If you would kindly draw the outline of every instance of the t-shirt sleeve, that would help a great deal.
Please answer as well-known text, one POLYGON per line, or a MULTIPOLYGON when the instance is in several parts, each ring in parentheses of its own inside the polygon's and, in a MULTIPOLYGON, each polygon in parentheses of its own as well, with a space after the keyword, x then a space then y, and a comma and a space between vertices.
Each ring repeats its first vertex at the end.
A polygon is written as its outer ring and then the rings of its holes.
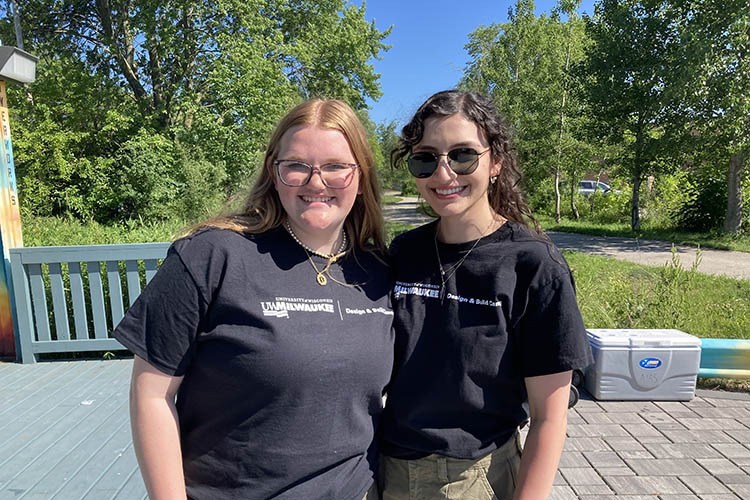
POLYGON ((575 288, 572 276, 569 271, 563 275, 552 278, 529 289, 527 306, 520 324, 520 338, 522 353, 522 371, 524 377, 546 375, 574 369, 581 369, 593 362, 592 356, 581 314, 576 299, 575 288))
POLYGON ((193 277, 173 245, 157 273, 145 288, 114 331, 114 337, 132 352, 166 374, 174 376, 182 376, 190 364, 195 348, 195 344, 201 323, 207 311, 207 303, 193 277))

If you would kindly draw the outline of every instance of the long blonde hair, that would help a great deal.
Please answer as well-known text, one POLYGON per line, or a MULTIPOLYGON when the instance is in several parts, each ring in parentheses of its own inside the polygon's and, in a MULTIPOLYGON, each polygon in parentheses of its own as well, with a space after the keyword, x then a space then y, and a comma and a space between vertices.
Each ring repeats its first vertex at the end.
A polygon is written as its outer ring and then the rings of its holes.
POLYGON ((355 202, 345 221, 345 229, 354 247, 361 250, 385 252, 384 224, 380 206, 380 195, 373 157, 364 128, 355 113, 345 102, 339 100, 315 98, 301 103, 286 114, 280 121, 271 137, 266 151, 262 169, 240 212, 215 218, 194 226, 190 232, 209 227, 213 227, 249 233, 260 233, 278 227, 286 220, 286 215, 274 185, 275 171, 273 163, 277 158, 281 139, 290 128, 297 126, 313 126, 341 131, 347 139, 360 169, 359 187, 361 194, 357 195, 355 202))

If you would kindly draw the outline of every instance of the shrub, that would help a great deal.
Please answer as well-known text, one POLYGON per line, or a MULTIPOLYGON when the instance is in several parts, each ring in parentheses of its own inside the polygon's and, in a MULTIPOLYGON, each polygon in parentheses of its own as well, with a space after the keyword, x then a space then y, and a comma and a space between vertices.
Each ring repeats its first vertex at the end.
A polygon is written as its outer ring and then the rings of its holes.
POLYGON ((710 168, 704 168, 688 176, 689 181, 686 195, 687 199, 679 209, 677 216, 678 226, 683 229, 694 231, 706 231, 718 228, 723 224, 727 203, 727 193, 726 180, 720 171, 710 168))
POLYGON ((649 194, 646 183, 642 184, 641 203, 644 213, 642 223, 643 227, 662 228, 673 228, 678 222, 674 214, 679 214, 684 204, 689 201, 692 187, 690 176, 684 171, 678 171, 672 174, 662 174, 654 179, 652 190, 649 194))
MULTIPOLYGON (((555 204, 554 179, 546 179, 536 185, 534 189, 530 189, 529 181, 527 178, 524 183, 524 193, 526 196, 527 202, 534 213, 543 215, 554 216, 555 212, 555 204)), ((565 204, 566 195, 563 191, 561 203, 565 204)), ((561 185, 561 191, 565 187, 561 185)))
POLYGON ((579 210, 583 216, 588 211, 587 218, 599 223, 608 223, 623 222, 628 220, 630 215, 630 195, 626 190, 619 193, 612 191, 606 194, 597 192, 585 198, 579 195, 578 202, 579 210))

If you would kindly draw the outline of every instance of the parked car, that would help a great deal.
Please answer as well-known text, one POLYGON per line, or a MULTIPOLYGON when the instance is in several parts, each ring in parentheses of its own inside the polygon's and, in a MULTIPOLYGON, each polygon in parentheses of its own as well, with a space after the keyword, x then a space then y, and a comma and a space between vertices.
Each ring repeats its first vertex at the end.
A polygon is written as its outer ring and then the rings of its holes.
POLYGON ((619 191, 613 191, 610 186, 606 183, 600 181, 586 180, 581 180, 579 184, 578 192, 584 196, 588 196, 598 191, 605 195, 611 193, 609 192, 619 193, 619 191))

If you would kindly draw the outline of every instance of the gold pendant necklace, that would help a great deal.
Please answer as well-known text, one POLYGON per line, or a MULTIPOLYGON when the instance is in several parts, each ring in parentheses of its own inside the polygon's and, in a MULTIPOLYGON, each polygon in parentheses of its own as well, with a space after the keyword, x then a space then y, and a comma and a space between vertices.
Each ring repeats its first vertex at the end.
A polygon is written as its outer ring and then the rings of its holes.
POLYGON ((308 258, 316 273, 316 279, 317 283, 321 286, 325 286, 328 281, 324 273, 328 273, 331 265, 336 260, 336 256, 329 258, 329 259, 324 269, 323 270, 319 270, 314 262, 306 248, 305 251, 308 257, 308 258))
MULTIPOLYGON (((342 242, 338 250, 338 252, 326 255, 313 250, 306 245, 297 237, 288 221, 285 221, 284 226, 287 231, 292 237, 303 249, 316 273, 316 281, 321 286, 326 286, 328 282, 326 274, 330 277, 329 269, 332 264, 338 260, 346 251, 347 241, 346 232, 342 230, 342 242), (326 266, 321 270, 318 269, 311 256, 311 253, 328 259, 326 266)), ((330 278, 338 281, 332 277, 330 278)))

